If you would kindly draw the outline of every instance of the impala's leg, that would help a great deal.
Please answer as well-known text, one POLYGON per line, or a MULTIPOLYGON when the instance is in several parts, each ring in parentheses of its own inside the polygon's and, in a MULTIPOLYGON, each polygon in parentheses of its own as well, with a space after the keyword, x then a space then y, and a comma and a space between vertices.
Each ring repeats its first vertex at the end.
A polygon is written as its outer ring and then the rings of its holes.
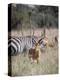
POLYGON ((46 45, 47 49, 49 46, 48 42, 46 45))
POLYGON ((37 65, 39 62, 39 58, 37 58, 37 65))

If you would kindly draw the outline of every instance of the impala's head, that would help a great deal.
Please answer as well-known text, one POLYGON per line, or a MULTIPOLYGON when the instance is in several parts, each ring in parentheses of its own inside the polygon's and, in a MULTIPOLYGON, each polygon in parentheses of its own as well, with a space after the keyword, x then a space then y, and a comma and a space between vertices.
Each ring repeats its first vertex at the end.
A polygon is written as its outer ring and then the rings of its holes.
POLYGON ((33 38, 33 43, 35 47, 40 45, 40 40, 36 39, 33 38))
POLYGON ((40 45, 38 41, 36 41, 35 45, 35 49, 40 49, 40 45))
POLYGON ((47 46, 48 42, 48 37, 46 35, 44 38, 40 38, 38 41, 38 38, 36 39, 33 38, 34 42, 34 46, 37 47, 42 45, 40 44, 44 45, 43 44, 45 45, 46 44, 47 46))
POLYGON ((39 44, 40 43, 35 43, 35 46, 38 46, 39 44))

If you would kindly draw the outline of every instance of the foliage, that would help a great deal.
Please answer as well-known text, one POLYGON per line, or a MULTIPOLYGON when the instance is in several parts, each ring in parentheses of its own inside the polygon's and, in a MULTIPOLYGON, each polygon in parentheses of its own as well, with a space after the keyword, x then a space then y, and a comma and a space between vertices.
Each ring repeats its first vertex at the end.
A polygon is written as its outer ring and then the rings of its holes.
POLYGON ((34 5, 34 6, 33 8, 31 4, 29 7, 29 5, 15 4, 17 6, 13 6, 13 5, 12 3, 11 14, 11 27, 12 29, 16 29, 20 30, 22 26, 24 28, 22 29, 29 28, 30 27, 31 29, 31 24, 33 28, 34 25, 38 25, 34 27, 40 27, 38 28, 46 26, 47 27, 56 27, 57 29, 58 25, 58 7, 56 6, 44 6, 40 5, 42 6, 38 5, 34 5))

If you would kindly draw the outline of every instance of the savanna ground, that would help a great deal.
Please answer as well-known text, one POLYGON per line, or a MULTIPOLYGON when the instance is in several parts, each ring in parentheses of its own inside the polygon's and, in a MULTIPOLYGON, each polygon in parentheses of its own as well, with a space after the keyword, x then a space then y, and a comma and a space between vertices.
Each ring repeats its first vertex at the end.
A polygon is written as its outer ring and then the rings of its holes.
MULTIPOLYGON (((54 47, 50 47, 46 48, 44 52, 41 53, 40 60, 38 64, 36 63, 31 63, 31 62, 28 57, 28 55, 23 56, 25 55, 23 54, 19 54, 15 56, 12 56, 11 59, 12 64, 11 62, 12 66, 11 65, 12 69, 12 76, 23 76, 36 75, 49 74, 57 74, 58 72, 58 45, 56 42, 54 47)), ((57 35, 58 35, 58 29, 50 29, 48 30, 47 28, 46 33, 47 37, 48 35, 49 43, 50 41, 53 45, 52 39, 54 42, 54 36, 57 35)), ((37 29, 36 32, 35 36, 36 35, 40 36, 38 35, 40 35, 42 30, 41 29, 37 29)), ((16 33, 17 35, 18 36, 20 35, 15 32, 12 32, 13 37, 16 33)), ((27 31, 23 34, 28 34, 26 33, 30 31, 27 31)))

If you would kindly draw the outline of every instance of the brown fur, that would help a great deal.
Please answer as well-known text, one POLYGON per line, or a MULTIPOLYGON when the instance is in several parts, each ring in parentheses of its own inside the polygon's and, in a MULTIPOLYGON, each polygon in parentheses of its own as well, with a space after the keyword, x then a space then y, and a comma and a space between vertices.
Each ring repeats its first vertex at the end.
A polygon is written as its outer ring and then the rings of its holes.
POLYGON ((36 43, 35 46, 34 50, 33 48, 29 49, 29 54, 28 55, 30 60, 32 58, 33 61, 36 60, 38 64, 39 60, 39 56, 40 58, 39 54, 40 54, 38 49, 37 51, 38 47, 38 43, 36 43))

